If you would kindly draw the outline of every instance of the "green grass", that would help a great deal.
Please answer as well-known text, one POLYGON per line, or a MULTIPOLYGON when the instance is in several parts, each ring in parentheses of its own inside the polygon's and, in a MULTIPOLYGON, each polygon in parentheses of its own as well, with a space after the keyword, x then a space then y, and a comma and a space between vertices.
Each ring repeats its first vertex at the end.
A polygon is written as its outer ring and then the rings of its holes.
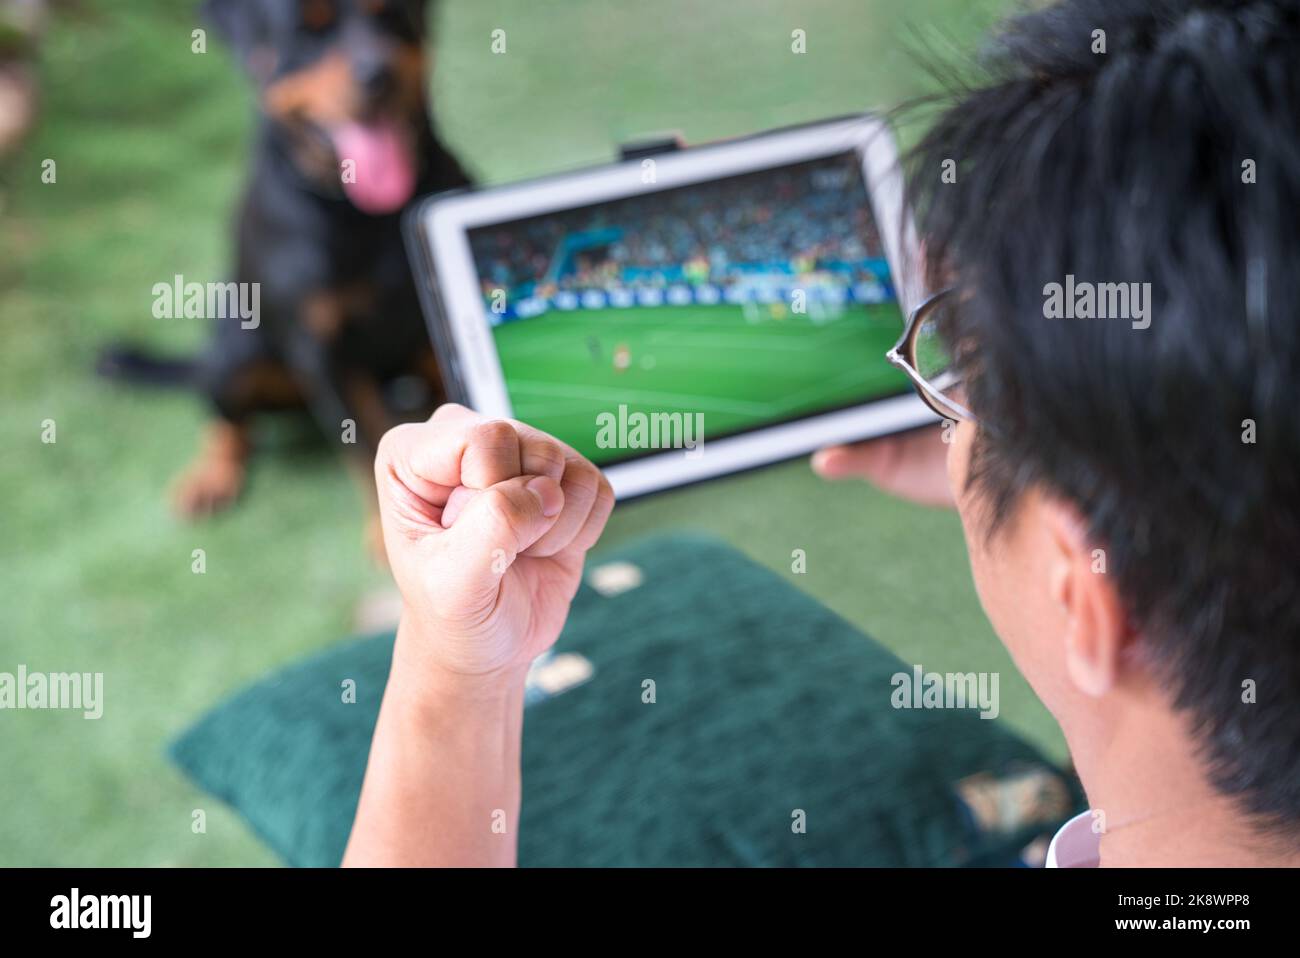
MULTIPOLYGON (((271 865, 272 859, 229 812, 188 785, 162 756, 167 740, 231 690, 348 633, 359 597, 385 582, 361 549, 362 515, 351 481, 329 456, 274 423, 265 429, 248 496, 230 515, 193 527, 173 520, 164 501, 169 478, 192 451, 204 414, 197 398, 111 388, 90 373, 96 350, 106 341, 129 334, 178 351, 198 346, 202 324, 151 317, 151 286, 180 273, 195 281, 227 278, 231 217, 250 128, 252 96, 213 37, 207 54, 190 53, 195 6, 168 0, 85 0, 60 7, 43 48, 44 120, 25 149, 0 167, 0 384, 6 413, 0 419, 0 670, 103 671, 106 714, 97 722, 58 712, 0 712, 0 865, 271 865), (195 808, 208 812, 206 835, 190 832, 195 808), (45 158, 58 164, 55 184, 39 180, 45 158), (206 554, 206 574, 191 572, 195 548, 206 554), (57 442, 40 441, 45 420, 54 420, 57 442)), ((493 182, 583 165, 609 157, 615 143, 648 131, 677 128, 692 142, 889 104, 924 88, 924 81, 900 39, 915 27, 970 39, 988 19, 988 5, 959 0, 750 2, 614 4, 605 0, 448 2, 440 12, 435 107, 448 138, 480 176, 493 182), (788 36, 795 27, 808 31, 808 54, 791 55, 788 36), (507 30, 508 54, 489 53, 490 33, 507 30)), ((610 545, 650 531, 685 528, 718 534, 928 670, 1000 670, 1003 718, 1060 757, 1060 735, 1024 686, 978 610, 955 516, 902 505, 858 485, 823 485, 801 461, 628 505, 616 511, 606 539, 610 545), (794 549, 807 551, 807 574, 790 572, 794 549)))
POLYGON ((514 415, 556 435, 597 462, 611 455, 597 443, 597 417, 625 405, 629 413, 702 414, 705 439, 713 439, 770 422, 785 420, 908 389, 906 379, 882 358, 897 337, 902 322, 896 304, 848 307, 840 317, 817 323, 801 313, 749 322, 739 306, 731 305, 553 311, 544 316, 501 324, 493 329, 514 415))

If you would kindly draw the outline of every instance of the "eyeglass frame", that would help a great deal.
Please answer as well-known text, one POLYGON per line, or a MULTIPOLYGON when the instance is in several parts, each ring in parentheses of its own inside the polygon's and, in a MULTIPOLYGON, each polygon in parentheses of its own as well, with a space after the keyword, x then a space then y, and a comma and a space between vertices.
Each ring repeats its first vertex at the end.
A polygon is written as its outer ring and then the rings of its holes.
POLYGON ((915 355, 917 334, 923 322, 939 303, 955 293, 957 287, 949 287, 931 295, 916 306, 910 313, 899 339, 886 354, 886 360, 906 374, 923 402, 942 418, 978 423, 977 417, 962 405, 944 396, 939 387, 927 380, 918 370, 915 355))

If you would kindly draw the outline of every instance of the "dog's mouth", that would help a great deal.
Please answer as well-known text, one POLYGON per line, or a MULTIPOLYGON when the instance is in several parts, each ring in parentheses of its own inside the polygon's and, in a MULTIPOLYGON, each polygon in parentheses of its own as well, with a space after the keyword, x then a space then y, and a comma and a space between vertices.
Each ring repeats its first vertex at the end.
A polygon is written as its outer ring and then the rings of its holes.
POLYGON ((366 92, 356 75, 352 61, 336 49, 311 64, 272 81, 263 91, 265 113, 294 133, 300 169, 322 182, 333 179, 357 209, 371 215, 393 214, 413 198, 418 176, 418 122, 413 117, 424 108, 420 93, 421 61, 417 50, 390 64, 391 89, 366 92))
POLYGON ((339 159, 342 188, 351 203, 363 212, 375 215, 391 213, 401 209, 412 197, 416 188, 417 166, 415 145, 408 127, 392 119, 383 117, 365 120, 351 120, 328 125, 324 130, 339 159))

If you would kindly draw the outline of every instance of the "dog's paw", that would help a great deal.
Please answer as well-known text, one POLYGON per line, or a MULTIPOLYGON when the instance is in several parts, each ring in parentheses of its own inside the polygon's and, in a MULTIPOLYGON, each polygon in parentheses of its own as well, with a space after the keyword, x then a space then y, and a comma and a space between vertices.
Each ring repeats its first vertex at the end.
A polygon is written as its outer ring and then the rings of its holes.
POLYGON ((233 504, 243 489, 246 470, 241 463, 209 459, 194 464, 178 477, 172 488, 172 501, 175 512, 183 518, 191 520, 212 515, 233 504))

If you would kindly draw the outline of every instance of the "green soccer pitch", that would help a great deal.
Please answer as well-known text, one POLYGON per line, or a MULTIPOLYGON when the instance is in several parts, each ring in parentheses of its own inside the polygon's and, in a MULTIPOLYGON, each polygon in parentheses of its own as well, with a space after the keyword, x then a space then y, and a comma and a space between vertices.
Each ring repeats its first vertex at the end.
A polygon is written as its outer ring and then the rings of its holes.
POLYGON ((702 414, 705 440, 906 390, 906 379, 883 358, 900 333, 901 320, 896 303, 848 307, 839 317, 816 322, 804 313, 748 320, 740 306, 729 305, 553 311, 538 317, 501 324, 494 331, 514 415, 563 439, 594 462, 619 458, 626 451, 597 448, 597 416, 627 406, 628 412, 702 414))

